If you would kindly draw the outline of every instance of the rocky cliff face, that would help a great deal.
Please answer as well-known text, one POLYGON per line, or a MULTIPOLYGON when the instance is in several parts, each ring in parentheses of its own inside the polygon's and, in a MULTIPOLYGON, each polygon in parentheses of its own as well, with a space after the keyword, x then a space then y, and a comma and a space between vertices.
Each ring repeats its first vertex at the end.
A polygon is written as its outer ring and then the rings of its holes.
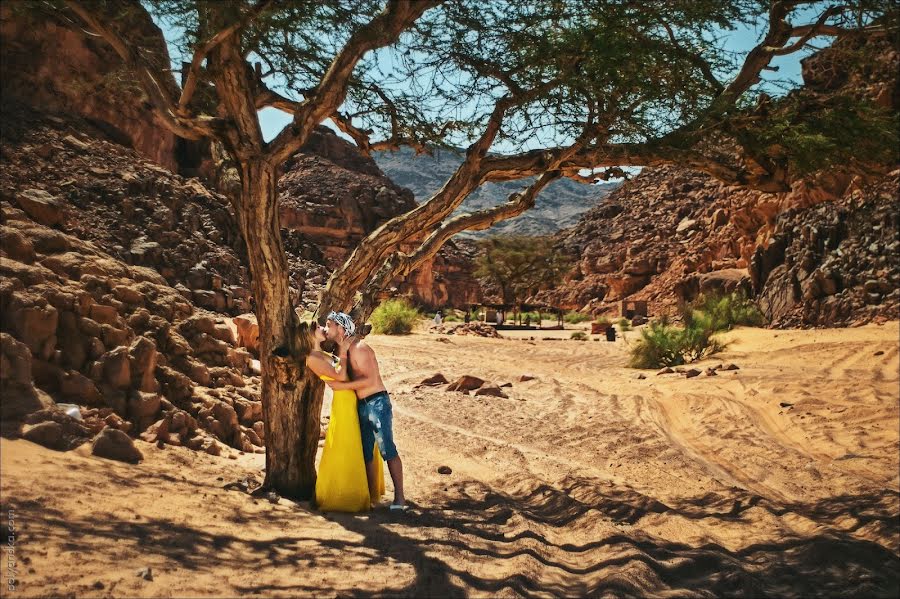
POLYGON ((899 274, 888 239, 897 235, 897 222, 887 217, 896 191, 896 173, 868 183, 859 178, 831 176, 812 185, 804 182, 787 194, 769 194, 725 186, 704 173, 673 167, 646 169, 640 175, 609 196, 603 204, 588 212, 576 228, 558 234, 558 244, 570 255, 580 257, 563 286, 539 294, 538 299, 598 314, 618 314, 620 300, 647 300, 651 314, 675 313, 679 302, 693 300, 700 292, 741 288, 764 299, 764 310, 775 325, 841 325, 896 315, 897 294, 890 295, 900 284, 899 274), (825 280, 829 268, 840 271, 829 283, 815 284, 805 298, 801 285, 811 276, 825 280), (866 296, 865 281, 878 281, 878 298, 866 296), (812 221, 815 235, 803 225, 806 218, 812 221), (827 295, 843 294, 832 302, 827 295))
MULTIPOLYGON (((118 56, 103 40, 86 35, 52 19, 51 15, 40 13, 38 3, 5 2, 0 5, 0 37, 3 41, 0 77, 3 81, 4 103, 15 100, 50 111, 80 115, 102 129, 107 137, 138 152, 172 171, 177 173, 176 148, 178 139, 157 121, 133 77, 124 69, 118 56)), ((142 11, 134 11, 129 28, 141 34, 142 44, 152 47, 158 56, 169 57, 160 31, 142 11)), ((172 78, 160 84, 174 87, 176 82, 172 78)))
POLYGON ((232 212, 225 198, 206 189, 196 179, 185 179, 104 138, 103 133, 77 117, 44 116, 21 106, 3 106, 4 142, 0 148, 5 165, 0 176, 0 193, 5 202, 17 205, 36 221, 93 244, 124 264, 153 268, 194 305, 226 313, 239 313, 249 309, 249 276, 241 256, 242 244, 232 212))
POLYGON ((219 453, 223 444, 245 451, 263 451, 259 380, 251 370, 251 354, 238 347, 226 316, 248 308, 246 272, 237 253, 227 244, 237 242, 232 218, 222 198, 139 157, 135 152, 91 134, 91 126, 76 118, 49 117, 4 106, 2 123, 4 138, 0 150, 0 305, 2 309, 2 410, 5 435, 25 419, 24 435, 38 435, 42 443, 61 450, 78 444, 109 426, 145 439, 219 453), (81 406, 80 422, 60 412, 54 402, 71 402, 81 406))

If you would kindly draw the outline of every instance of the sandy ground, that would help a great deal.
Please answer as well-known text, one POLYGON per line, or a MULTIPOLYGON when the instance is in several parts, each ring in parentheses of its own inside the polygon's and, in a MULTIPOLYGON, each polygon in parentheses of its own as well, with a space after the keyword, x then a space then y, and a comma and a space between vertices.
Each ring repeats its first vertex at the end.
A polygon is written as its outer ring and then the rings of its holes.
POLYGON ((729 333, 730 348, 703 365, 734 361, 740 370, 690 379, 626 369, 626 343, 461 338, 422 334, 399 338, 371 336, 393 396, 397 442, 404 460, 408 493, 417 508, 399 517, 381 509, 366 515, 322 514, 283 498, 274 503, 222 487, 247 475, 262 479, 263 456, 215 457, 138 442, 147 459, 137 467, 92 457, 82 450, 60 454, 21 440, 2 440, 2 522, 5 529, 12 511, 17 580, 15 592, 3 585, 3 596, 154 597, 215 596, 582 596, 586 595, 721 596, 896 596, 900 587, 900 437, 899 323, 843 330, 779 331, 743 329, 729 333), (436 371, 452 379, 465 373, 512 384, 509 399, 469 396, 413 386, 436 371), (152 568, 152 581, 135 575, 143 567, 152 568), (453 468, 448 476, 436 472, 442 464, 453 468), (518 382, 526 372, 536 380, 518 382))

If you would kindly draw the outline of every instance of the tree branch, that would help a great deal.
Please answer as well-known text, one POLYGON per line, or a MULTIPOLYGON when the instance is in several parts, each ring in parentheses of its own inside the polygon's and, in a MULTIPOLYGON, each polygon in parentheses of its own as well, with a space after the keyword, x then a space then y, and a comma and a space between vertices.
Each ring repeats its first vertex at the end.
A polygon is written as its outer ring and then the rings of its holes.
POLYGON ((691 52, 686 49, 681 47, 669 23, 663 21, 662 24, 667 33, 671 43, 683 57, 687 58, 694 65, 699 68, 704 77, 715 89, 717 94, 721 94, 724 89, 724 85, 716 78, 710 65, 701 55, 691 52))
POLYGON ((202 64, 211 50, 236 32, 242 29, 271 5, 272 0, 260 0, 238 20, 218 32, 194 53, 178 104, 177 111, 183 115, 187 113, 190 101, 195 91, 202 64))
POLYGON ((367 52, 391 44, 428 9, 438 5, 443 0, 388 0, 385 9, 368 23, 355 32, 341 51, 334 59, 326 73, 316 88, 295 112, 292 124, 285 128, 268 146, 268 159, 276 164, 280 164, 303 146, 312 130, 321 122, 335 113, 345 99, 349 80, 356 65, 367 52))
POLYGON ((101 18, 78 0, 65 0, 66 5, 90 28, 110 44, 128 68, 137 76, 143 90, 148 96, 157 114, 172 132, 184 138, 197 140, 206 137, 217 138, 225 126, 221 120, 210 117, 189 118, 176 113, 176 107, 170 93, 160 81, 160 75, 157 68, 147 64, 137 51, 123 40, 112 28, 106 26, 101 18))
MULTIPOLYGON (((676 164, 706 172, 724 182, 736 185, 746 185, 757 189, 769 191, 783 191, 782 184, 767 178, 767 174, 756 173, 751 170, 739 170, 694 150, 649 143, 588 145, 561 162, 558 167, 562 176, 580 181, 593 181, 597 177, 589 178, 582 175, 578 171, 600 168, 623 166, 655 166, 676 164)), ((503 182, 541 174, 550 168, 551 160, 562 151, 558 149, 534 150, 511 156, 491 156, 482 161, 480 175, 482 181, 503 182)))
POLYGON ((509 98, 502 98, 496 104, 480 138, 468 147, 464 160, 445 184, 427 201, 406 213, 397 216, 383 224, 361 241, 344 263, 332 273, 319 306, 319 315, 335 309, 346 310, 351 305, 355 292, 362 287, 369 275, 380 268, 388 253, 404 242, 425 230, 430 230, 461 204, 464 200, 481 182, 479 175, 481 163, 499 131, 505 113, 513 103, 509 98))
POLYGON ((842 6, 832 6, 822 13, 816 23, 810 25, 802 26, 802 34, 795 33, 799 28, 792 28, 790 33, 791 37, 800 35, 800 39, 791 45, 780 48, 771 47, 765 49, 775 56, 787 55, 801 49, 810 39, 820 34, 823 27, 828 19, 844 11, 846 7, 842 6))
POLYGON ((594 113, 592 105, 584 131, 571 147, 563 149, 555 156, 547 156, 548 168, 534 182, 521 192, 510 195, 507 202, 501 205, 452 218, 431 232, 416 250, 409 254, 398 252, 389 258, 368 280, 361 294, 361 298, 352 313, 358 318, 363 320, 369 316, 374 308, 378 293, 394 279, 407 276, 425 261, 433 257, 448 240, 458 233, 467 230, 484 230, 496 223, 515 217, 532 208, 539 193, 550 183, 562 175, 558 169, 561 163, 568 160, 580 150, 593 133, 593 123, 594 113))

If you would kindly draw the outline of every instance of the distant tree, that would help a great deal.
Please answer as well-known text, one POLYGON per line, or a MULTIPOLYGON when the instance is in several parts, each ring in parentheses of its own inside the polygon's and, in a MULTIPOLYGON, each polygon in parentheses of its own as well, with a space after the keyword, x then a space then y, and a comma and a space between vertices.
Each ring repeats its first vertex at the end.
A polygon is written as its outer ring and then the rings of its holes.
POLYGON ((519 235, 490 237, 478 243, 480 252, 476 261, 475 276, 485 281, 488 285, 499 289, 503 302, 518 305, 535 289, 558 283, 571 264, 569 259, 553 247, 551 238, 519 235))
POLYGON ((375 309, 377 293, 397 277, 410 273, 459 231, 485 228, 529 209, 544 186, 560 176, 593 181, 595 168, 675 163, 702 169, 727 182, 781 189, 786 184, 758 160, 741 161, 739 152, 711 153, 705 145, 711 133, 721 133, 772 58, 797 51, 818 36, 883 35, 886 27, 870 27, 873 18, 892 8, 892 3, 855 0, 816 3, 796 0, 682 0, 634 2, 603 0, 295 0, 50 0, 33 4, 108 42, 133 74, 160 120, 179 137, 210 140, 219 172, 219 188, 230 197, 247 249, 260 333, 266 453, 266 485, 288 495, 309 497, 313 491, 323 383, 308 373, 294 338, 296 318, 289 296, 287 264, 280 232, 276 190, 280 166, 303 146, 317 126, 330 119, 365 152, 408 145, 422 152, 435 145, 465 146, 465 159, 439 191, 413 209, 386 222, 362 241, 329 281, 316 314, 335 309, 352 310, 363 319, 375 309), (167 58, 139 38, 130 22, 149 11, 166 25, 187 57, 178 86, 167 58), (465 198, 483 182, 530 178, 528 185, 502 205, 469 214, 453 215, 465 198), (765 34, 737 65, 715 36, 737 23, 760 23, 765 34), (271 141, 264 141, 257 111, 272 106, 294 115, 291 123, 271 141), (818 13, 811 22, 793 25, 799 11, 818 13), (513 150, 503 156, 492 152, 500 141, 513 150), (400 250, 419 238, 412 251, 400 250))

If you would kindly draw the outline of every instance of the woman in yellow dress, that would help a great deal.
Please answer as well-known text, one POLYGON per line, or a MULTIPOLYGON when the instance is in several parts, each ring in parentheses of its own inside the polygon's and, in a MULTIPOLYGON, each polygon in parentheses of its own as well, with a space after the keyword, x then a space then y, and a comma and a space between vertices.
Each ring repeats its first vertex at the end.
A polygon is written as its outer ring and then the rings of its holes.
MULTIPOLYGON (((316 504, 323 511, 360 512, 369 510, 384 492, 384 481, 382 460, 376 451, 378 489, 376 496, 370 496, 363 455, 356 394, 351 390, 334 391, 331 413, 318 470, 315 494, 316 504)), ((322 350, 320 345, 325 339, 325 330, 315 323, 303 323, 299 327, 300 342, 310 348, 306 365, 323 380, 348 380, 346 368, 342 367, 340 358, 322 350)))

